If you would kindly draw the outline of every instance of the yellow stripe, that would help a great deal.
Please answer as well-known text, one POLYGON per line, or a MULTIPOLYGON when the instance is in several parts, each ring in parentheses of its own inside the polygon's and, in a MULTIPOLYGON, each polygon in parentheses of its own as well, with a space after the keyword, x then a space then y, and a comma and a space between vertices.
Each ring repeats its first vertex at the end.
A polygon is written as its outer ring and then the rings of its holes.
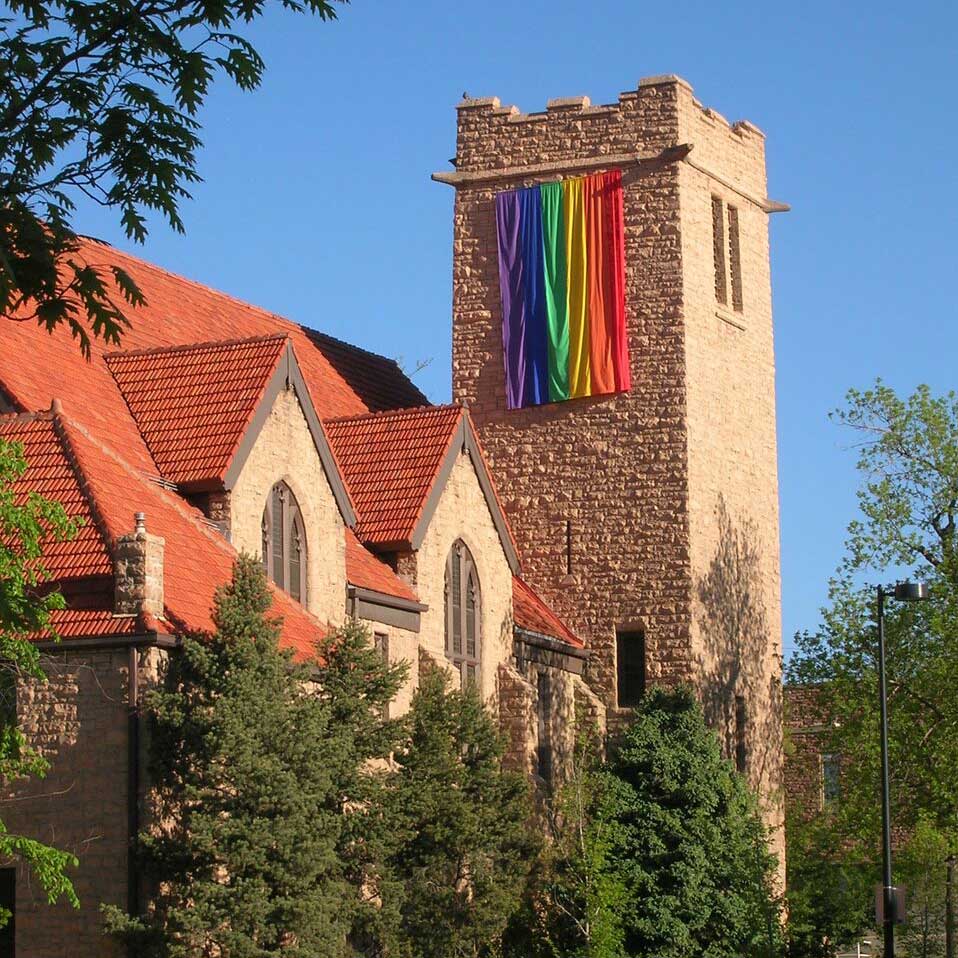
POLYGON ((569 326, 569 397, 591 396, 589 327, 588 320, 588 267, 586 249, 586 222, 583 198, 583 182, 581 178, 562 181, 565 220, 567 314, 569 326))

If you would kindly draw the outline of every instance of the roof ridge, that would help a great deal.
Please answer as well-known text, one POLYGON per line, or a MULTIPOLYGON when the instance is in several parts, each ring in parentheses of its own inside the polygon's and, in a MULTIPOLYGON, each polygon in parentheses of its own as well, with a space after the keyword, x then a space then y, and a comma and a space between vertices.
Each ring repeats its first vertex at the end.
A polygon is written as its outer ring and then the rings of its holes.
POLYGON ((54 431, 77 482, 81 493, 87 502, 94 523, 112 564, 115 560, 113 538, 110 534, 109 525, 100 507, 93 487, 83 469, 77 452, 70 438, 67 426, 68 421, 61 406, 59 411, 51 417, 54 431))
POLYGON ((461 412, 465 411, 465 407, 455 403, 406 407, 374 411, 350 416, 333 417, 323 420, 324 424, 335 424, 360 421, 370 419, 434 412, 444 412, 455 410, 461 412))
POLYGON ((52 421, 55 416, 51 409, 45 410, 36 410, 21 412, 6 413, 0 414, 0 424, 11 422, 52 421))
POLYGON ((208 341, 157 347, 146 347, 130 350, 118 350, 102 354, 105 360, 132 357, 147 355, 162 354, 241 345, 276 340, 290 340, 289 333, 278 332, 258 336, 232 339, 208 341))
POLYGON ((86 238, 110 250, 112 254, 131 260, 140 266, 157 273, 162 274, 176 281, 183 282, 206 292, 211 292, 244 308, 261 313, 292 327, 299 326, 295 322, 262 306, 250 303, 222 290, 168 269, 125 250, 120 249, 107 241, 94 237, 86 238))
MULTIPOLYGON (((391 363, 406 375, 395 358, 370 350, 334 336, 326 332, 298 323, 296 324, 309 338, 316 337, 321 338, 356 352, 391 363)), ((407 380, 411 377, 406 376, 407 380)))

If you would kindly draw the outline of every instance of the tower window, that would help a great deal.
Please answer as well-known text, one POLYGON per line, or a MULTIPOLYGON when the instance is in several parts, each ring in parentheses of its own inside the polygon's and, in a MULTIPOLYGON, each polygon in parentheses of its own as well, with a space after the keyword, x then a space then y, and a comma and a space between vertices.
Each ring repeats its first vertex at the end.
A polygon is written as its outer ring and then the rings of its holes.
POLYGON ((747 712, 745 698, 738 694, 735 698, 735 762, 737 771, 744 774, 747 770, 747 712))
POLYGON ((840 760, 838 755, 826 754, 821 756, 822 796, 823 804, 829 804, 836 801, 840 798, 840 760))
POLYGON ((262 518, 262 560, 265 571, 275 584, 286 591, 297 601, 304 603, 306 596, 307 555, 304 525, 298 503, 290 488, 283 482, 278 482, 271 490, 262 518))
POLYGON ((537 680, 537 715, 538 733, 537 760, 538 774, 551 790, 553 779, 553 757, 551 728, 552 714, 552 685, 551 676, 546 672, 539 672, 537 680))
POLYGON ((644 631, 617 631, 616 638, 617 650, 617 703, 619 707, 630 708, 639 705, 646 688, 646 652, 644 631))
POLYGON ((729 305, 730 296, 732 309, 737 312, 743 312, 743 287, 740 242, 739 212, 737 207, 725 204, 720 197, 713 195, 711 199, 712 203, 713 255, 715 295, 716 301, 722 305, 729 305))
POLYGON ((739 225, 738 208, 728 205, 728 230, 729 262, 731 286, 732 307, 737 312, 742 312, 743 306, 742 280, 739 235, 739 225))
POLYGON ((724 305, 728 303, 725 228, 725 220, 723 210, 723 203, 720 197, 712 195, 712 206, 713 250, 715 295, 717 302, 724 305))
MULTIPOLYGON (((385 663, 389 664, 389 637, 387 633, 381 632, 374 632, 374 647, 381 656, 385 663)), ((384 706, 382 718, 387 719, 390 717, 389 703, 384 706)))
POLYGON ((481 653, 481 598, 478 579, 473 559, 467 547, 461 540, 457 540, 447 558, 445 576, 445 651, 446 657, 460 674, 463 689, 470 682, 478 682, 478 669, 481 653))

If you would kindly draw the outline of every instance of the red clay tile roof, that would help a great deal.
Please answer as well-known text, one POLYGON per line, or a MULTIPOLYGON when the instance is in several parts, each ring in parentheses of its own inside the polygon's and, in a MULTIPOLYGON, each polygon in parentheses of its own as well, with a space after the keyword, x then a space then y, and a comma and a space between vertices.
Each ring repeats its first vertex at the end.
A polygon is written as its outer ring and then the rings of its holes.
POLYGON ((112 353, 104 357, 162 476, 174 483, 184 483, 222 479, 245 432, 257 404, 289 341, 284 334, 253 339, 112 353))
POLYGON ((409 543, 426 501, 465 412, 461 406, 453 405, 394 411, 325 421, 325 427, 358 516, 356 532, 362 542, 373 544, 409 543))
POLYGON ((346 569, 348 582, 352 585, 411 601, 418 601, 418 597, 409 585, 405 582, 387 565, 366 549, 348 527, 345 531, 346 539, 346 569))
MULTIPOLYGON (((125 269, 142 289, 148 303, 140 308, 125 307, 133 326, 124 333, 119 349, 128 350, 150 349, 215 341, 239 340, 278 334, 289 336, 319 419, 363 414, 384 407, 421 405, 424 398, 392 361, 329 339, 269 312, 244 303, 93 240, 82 240, 77 258, 101 269, 106 278, 112 265, 125 269)), ((92 360, 87 363, 67 330, 60 328, 51 335, 33 319, 0 322, 0 387, 20 410, 47 409, 55 396, 63 400, 73 419, 121 453, 132 467, 156 474, 157 468, 102 355, 119 347, 94 339, 92 360)))
POLYGON ((578 648, 583 648, 584 644, 559 618, 530 586, 517 576, 513 580, 513 605, 514 623, 517 628, 560 640, 578 648))
POLYGON ((21 444, 28 466, 27 473, 13 488, 18 499, 25 498, 31 491, 60 502, 68 515, 81 521, 82 525, 74 539, 68 542, 48 542, 44 550, 43 563, 50 577, 55 579, 112 576, 113 568, 110 554, 100 535, 88 500, 81 487, 80 479, 63 446, 51 413, 0 418, 0 438, 21 444))
POLYGON ((364 350, 314 330, 304 329, 307 338, 319 348, 330 364, 364 401, 371 412, 428 405, 428 400, 412 382, 403 375, 397 376, 397 365, 395 361, 364 350))
MULTIPOLYGON (((212 529, 200 513, 147 476, 126 464, 113 449, 95 439, 81 426, 64 416, 40 413, 31 417, 0 417, 0 437, 30 442, 29 454, 39 466, 29 463, 21 488, 55 496, 68 503, 68 512, 85 517, 87 524, 76 540, 48 547, 48 566, 55 579, 72 578, 62 589, 71 608, 54 615, 54 624, 63 638, 127 634, 139 627, 133 618, 113 618, 112 544, 116 538, 133 530, 135 512, 145 512, 148 531, 165 538, 164 559, 165 616, 172 631, 212 629, 210 611, 216 586, 229 581, 236 554, 220 533, 212 529), (83 582, 76 581, 77 569, 87 573, 83 582)), ((274 611, 284 619, 281 642, 301 656, 307 655, 325 631, 318 621, 282 591, 273 589, 274 611)))

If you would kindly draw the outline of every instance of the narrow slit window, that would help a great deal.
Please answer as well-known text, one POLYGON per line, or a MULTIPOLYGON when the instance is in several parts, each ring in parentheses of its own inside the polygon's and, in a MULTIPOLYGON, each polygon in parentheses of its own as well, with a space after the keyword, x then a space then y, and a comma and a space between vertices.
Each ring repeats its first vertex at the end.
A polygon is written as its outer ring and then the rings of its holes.
POLYGON ((465 544, 460 540, 453 545, 447 558, 445 574, 445 654, 460 676, 461 687, 465 688, 468 683, 478 681, 478 668, 481 655, 481 591, 477 573, 472 556, 465 544))
MULTIPOLYGON (((389 638, 388 633, 380 632, 374 632, 374 647, 381 656, 385 663, 389 664, 389 638)), ((390 706, 388 702, 383 709, 382 718, 387 721, 390 717, 390 706)))
POLYGON ((551 676, 546 672, 539 672, 537 680, 537 716, 538 734, 537 757, 538 774, 551 790, 553 781, 553 755, 551 730, 552 712, 552 687, 551 676))
POLYGON ((289 590, 292 597, 301 602, 302 592, 301 584, 302 564, 302 543, 303 539, 298 516, 292 525, 290 547, 289 570, 289 590))
POLYGON ((646 685, 646 650, 645 635, 644 631, 618 631, 616 636, 617 652, 617 705, 622 708, 632 708, 640 704, 646 685))
POLYGON ((718 303, 726 305, 728 301, 726 255, 725 222, 723 207, 723 203, 720 197, 712 195, 713 252, 715 297, 718 303))
POLYGON ((271 518, 272 534, 272 579, 281 589, 286 587, 284 552, 285 489, 282 484, 278 484, 273 488, 272 499, 272 514, 271 518))
POLYGON ((305 603, 307 596, 307 574, 308 552, 304 523, 296 498, 287 484, 281 481, 271 489, 263 515, 261 527, 263 567, 272 581, 291 595, 296 601, 305 603))
POLYGON ((835 802, 840 798, 841 791, 840 774, 840 763, 839 756, 830 754, 824 754, 821 761, 822 779, 822 800, 825 805, 835 802))
POLYGON ((728 205, 728 238, 732 307, 737 312, 743 312, 743 294, 741 264, 738 208, 728 205))

